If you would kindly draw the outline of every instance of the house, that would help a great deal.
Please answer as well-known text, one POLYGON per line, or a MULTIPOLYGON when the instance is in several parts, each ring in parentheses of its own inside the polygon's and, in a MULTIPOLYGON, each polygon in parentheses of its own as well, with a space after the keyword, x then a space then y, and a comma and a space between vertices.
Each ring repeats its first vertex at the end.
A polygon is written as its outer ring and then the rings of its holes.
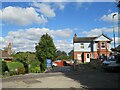
POLYGON ((111 50, 111 43, 112 39, 111 39, 105 35, 103 34, 99 35, 101 36, 95 37, 77 37, 76 33, 73 38, 74 50, 74 60, 79 60, 81 62, 90 62, 90 58, 95 59, 100 58, 98 57, 104 56, 109 57, 111 50))
POLYGON ((0 60, 5 60, 3 61, 11 62, 12 61, 11 52, 11 44, 10 42, 7 48, 7 50, 1 50, 0 48, 0 60))
POLYGON ((116 47, 111 49, 113 52, 120 53, 120 45, 119 45, 116 47))

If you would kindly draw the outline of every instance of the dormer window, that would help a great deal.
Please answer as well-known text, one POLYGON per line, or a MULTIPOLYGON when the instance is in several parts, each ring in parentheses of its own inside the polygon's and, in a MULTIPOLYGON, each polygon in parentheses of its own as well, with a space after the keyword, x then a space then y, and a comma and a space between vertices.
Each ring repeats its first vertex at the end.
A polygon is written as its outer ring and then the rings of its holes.
POLYGON ((84 46, 84 43, 81 43, 81 47, 83 50, 84 46))
POLYGON ((102 42, 101 44, 101 48, 105 48, 105 42, 102 42))

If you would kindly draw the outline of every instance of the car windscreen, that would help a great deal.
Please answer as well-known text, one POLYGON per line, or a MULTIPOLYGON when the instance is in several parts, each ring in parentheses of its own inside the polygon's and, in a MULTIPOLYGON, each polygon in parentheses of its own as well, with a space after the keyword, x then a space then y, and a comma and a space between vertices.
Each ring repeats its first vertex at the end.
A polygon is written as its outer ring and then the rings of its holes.
POLYGON ((117 61, 114 59, 109 59, 109 61, 117 61))

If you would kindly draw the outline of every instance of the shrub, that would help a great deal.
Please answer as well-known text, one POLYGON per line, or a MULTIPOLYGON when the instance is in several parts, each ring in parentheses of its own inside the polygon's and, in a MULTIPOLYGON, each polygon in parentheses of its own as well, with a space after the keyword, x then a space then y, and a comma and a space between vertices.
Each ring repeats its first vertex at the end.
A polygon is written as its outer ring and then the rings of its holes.
POLYGON ((18 69, 18 74, 25 74, 25 69, 26 68, 22 67, 18 69))
POLYGON ((0 73, 1 75, 4 74, 5 71, 9 71, 5 61, 0 60, 0 73))
POLYGON ((0 60, 0 75, 2 75, 2 60, 0 60))
POLYGON ((31 69, 31 72, 34 73, 40 73, 41 71, 40 72, 40 67, 35 67, 31 69))
POLYGON ((7 64, 9 71, 10 75, 25 74, 23 73, 25 73, 25 69, 22 63, 18 62, 7 62, 7 64))
POLYGON ((13 75, 17 75, 17 72, 15 71, 9 71, 9 75, 12 76, 13 75))
POLYGON ((40 65, 39 67, 40 63, 38 60, 33 60, 35 61, 32 61, 29 68, 29 72, 32 73, 40 72, 40 65))

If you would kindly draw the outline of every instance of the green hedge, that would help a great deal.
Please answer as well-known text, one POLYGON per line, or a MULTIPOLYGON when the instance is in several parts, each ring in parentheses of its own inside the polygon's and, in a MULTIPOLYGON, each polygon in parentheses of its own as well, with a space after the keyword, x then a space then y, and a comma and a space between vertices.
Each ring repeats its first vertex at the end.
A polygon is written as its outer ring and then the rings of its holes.
POLYGON ((40 72, 40 67, 33 67, 35 68, 31 68, 30 71, 32 73, 40 73, 41 71, 40 72))
POLYGON ((0 75, 4 74, 5 71, 9 71, 5 61, 0 60, 0 75))
POLYGON ((25 74, 25 69, 22 63, 18 62, 7 62, 7 64, 9 71, 10 75, 25 74))
POLYGON ((31 62, 29 69, 29 73, 40 73, 41 72, 40 69, 40 65, 39 67, 40 63, 38 60, 33 60, 35 61, 31 62))
POLYGON ((2 60, 0 60, 0 75, 2 75, 2 60))

